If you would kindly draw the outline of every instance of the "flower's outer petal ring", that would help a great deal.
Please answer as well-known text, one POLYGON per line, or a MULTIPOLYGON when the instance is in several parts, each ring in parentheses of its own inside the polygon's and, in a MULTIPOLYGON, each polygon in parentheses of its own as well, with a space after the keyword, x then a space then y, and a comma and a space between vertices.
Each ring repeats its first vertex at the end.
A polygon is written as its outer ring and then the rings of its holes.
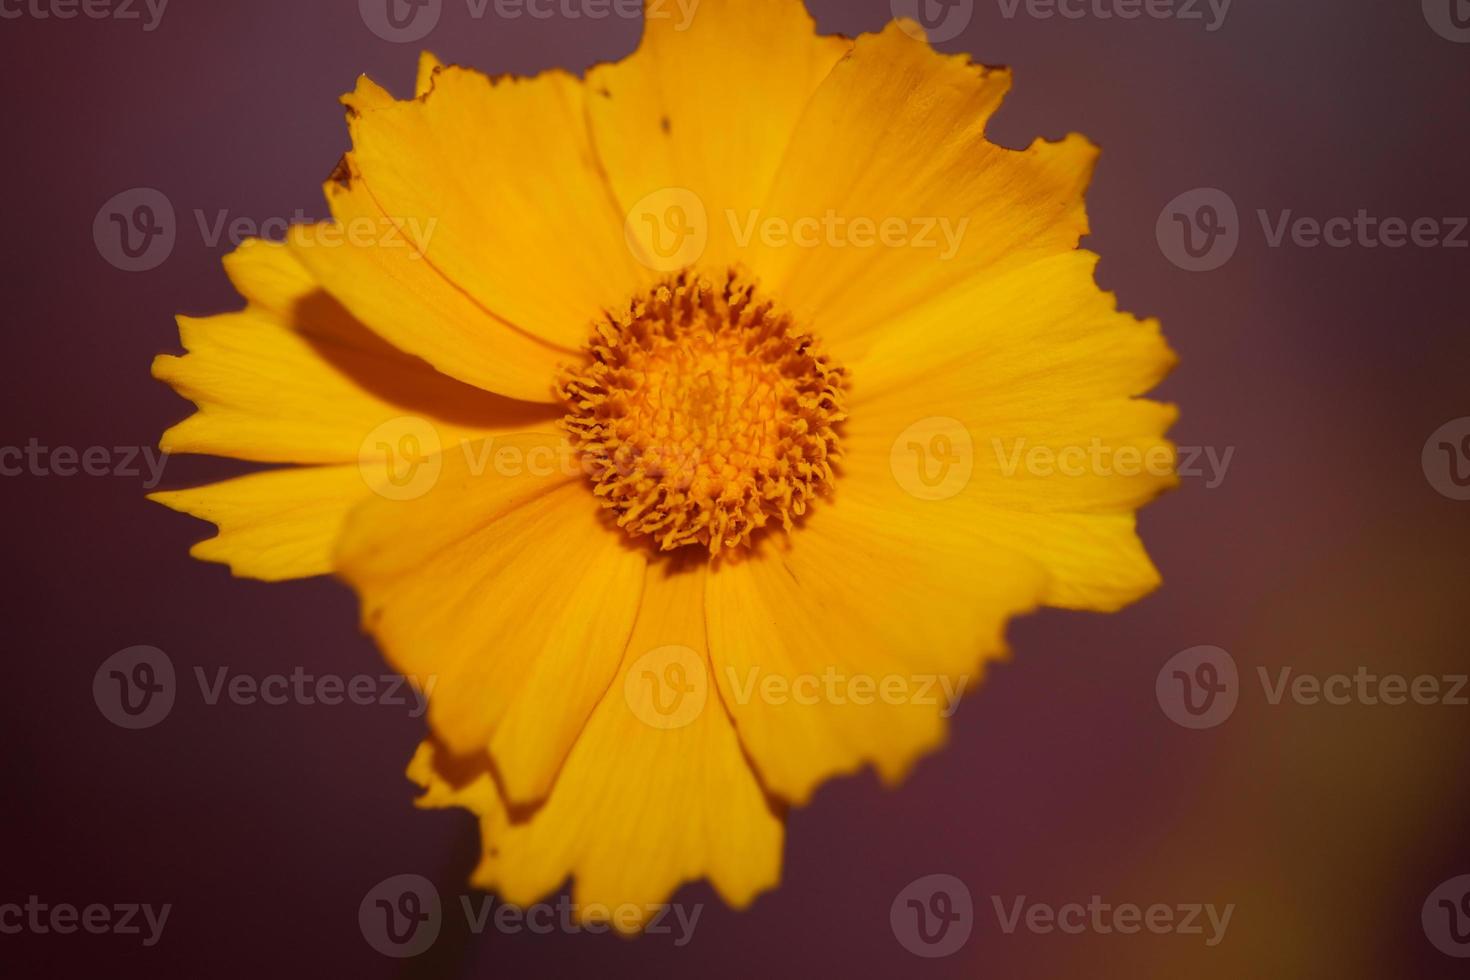
POLYGON ((632 627, 642 585, 645 557, 605 524, 563 440, 556 436, 524 436, 468 444, 444 454, 435 485, 407 501, 379 498, 366 502, 349 516, 335 566, 360 595, 364 628, 374 635, 391 664, 429 693, 431 728, 456 755, 489 751, 504 777, 507 794, 518 804, 533 803, 544 797, 565 755, 613 677, 632 627))
POLYGON ((529 813, 511 816, 487 767, 456 762, 427 742, 421 747, 408 773, 426 789, 420 806, 467 806, 481 817, 485 853, 472 881, 522 906, 539 900, 573 877, 573 900, 578 921, 610 918, 620 931, 637 932, 681 884, 704 876, 731 906, 742 907, 779 880, 783 830, 781 816, 764 796, 717 694, 709 687, 702 606, 703 570, 669 573, 665 566, 650 566, 637 624, 617 676, 572 749, 545 804, 529 813), (688 669, 678 677, 692 687, 679 702, 657 677, 675 663, 688 669))
POLYGON ((1082 198, 1098 152, 1084 137, 1070 136, 1058 143, 1038 141, 1024 151, 1005 149, 985 139, 985 126, 1010 86, 1010 71, 973 64, 964 56, 939 54, 910 34, 914 26, 894 23, 880 34, 859 37, 851 54, 837 65, 808 102, 761 213, 764 223, 791 231, 776 238, 755 234, 744 259, 771 292, 819 331, 837 357, 853 364, 892 318, 980 275, 990 275, 1074 248, 1088 227, 1082 198))
POLYGON ((822 782, 871 762, 886 782, 898 781, 919 755, 943 743, 948 715, 960 693, 978 681, 985 662, 1005 654, 1004 627, 1010 617, 1035 607, 1047 585, 1044 569, 1020 554, 988 546, 977 530, 947 519, 951 515, 918 507, 894 484, 840 482, 836 501, 815 509, 787 542, 772 535, 746 560, 724 563, 708 578, 707 601, 711 654, 719 690, 765 787, 785 800, 803 805, 822 782))
POLYGON ((251 239, 225 258, 226 269, 248 305, 243 311, 202 318, 179 317, 184 356, 161 355, 154 360, 153 373, 198 406, 198 411, 168 430, 159 443, 169 453, 203 453, 265 462, 340 463, 359 460, 364 442, 388 420, 412 415, 433 426, 441 446, 493 434, 548 429, 556 416, 552 408, 494 395, 436 372, 429 365, 392 347, 359 323, 317 286, 284 245, 251 239))
POLYGON ((587 77, 589 125, 632 241, 639 245, 644 261, 662 272, 661 258, 693 261, 706 268, 721 269, 738 260, 737 221, 761 205, 808 98, 852 44, 846 38, 816 35, 813 21, 800 0, 702 0, 686 15, 680 4, 646 3, 643 39, 634 54, 619 62, 593 68, 587 77), (696 244, 685 250, 689 234, 696 244))

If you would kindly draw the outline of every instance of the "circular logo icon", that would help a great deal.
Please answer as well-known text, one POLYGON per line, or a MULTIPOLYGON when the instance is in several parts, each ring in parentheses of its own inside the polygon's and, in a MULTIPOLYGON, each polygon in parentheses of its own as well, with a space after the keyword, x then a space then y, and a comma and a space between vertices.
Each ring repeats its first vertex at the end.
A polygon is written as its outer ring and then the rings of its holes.
POLYGON ((176 219, 172 204, 163 193, 153 188, 139 187, 120 192, 105 202, 94 217, 93 236, 98 253, 111 265, 125 272, 144 272, 158 267, 169 257, 176 243, 176 219))
POLYGON ((442 925, 442 912, 440 898, 436 888, 427 878, 416 874, 400 874, 386 879, 375 886, 364 896, 358 911, 359 925, 363 936, 374 949, 387 956, 401 959, 416 956, 430 948, 437 939, 442 925))
POLYGON ((1198 730, 1212 728, 1224 723, 1233 713, 1238 702, 1240 690, 1238 672, 1235 662, 1228 652, 1218 647, 1202 645, 1179 652, 1167 661, 1156 677, 1156 698, 1165 715, 1182 727, 1198 730))
POLYGON ((1422 467, 1431 486, 1440 494, 1453 500, 1470 500, 1470 417, 1462 417, 1446 423, 1434 432, 1425 443, 1421 456, 1422 467))
POLYGON ((422 39, 436 27, 442 12, 442 0, 359 0, 358 5, 361 18, 370 31, 383 40, 395 43, 410 43, 422 39))
POLYGON ((952 955, 965 945, 973 929, 973 901, 968 888, 958 877, 946 874, 931 874, 911 882, 895 898, 890 908, 890 924, 894 935, 900 944, 911 953, 924 958, 938 958, 952 955))
POLYGON ((1439 951, 1451 957, 1470 958, 1470 874, 1457 876, 1441 884, 1426 899, 1421 912, 1421 920, 1426 936, 1439 951))
POLYGON ((898 20, 902 29, 916 40, 940 43, 957 37, 969 24, 974 14, 974 0, 890 0, 890 7, 893 17, 898 20))
POLYGON ((416 499, 429 492, 437 482, 443 466, 442 445, 436 428, 425 419, 414 416, 402 416, 384 422, 369 433, 359 448, 359 470, 365 482, 377 494, 388 499, 401 501, 416 499))
POLYGON ((929 417, 910 425, 899 434, 890 449, 890 469, 899 486, 911 495, 923 500, 938 501, 954 497, 967 486, 973 474, 975 460, 972 436, 963 423, 951 417, 929 417))
POLYGON ((1233 256, 1239 244, 1241 229, 1235 204, 1226 192, 1213 188, 1198 188, 1179 195, 1164 207, 1156 221, 1156 239, 1162 252, 1168 260, 1181 269, 1193 272, 1206 272, 1220 268, 1233 256))
POLYGON ((1455 43, 1470 43, 1470 0, 1422 0, 1422 4, 1424 15, 1431 28, 1442 37, 1455 43))
POLYGON ((642 265, 659 272, 672 272, 692 266, 701 258, 708 244, 709 228, 707 211, 701 198, 692 191, 676 186, 655 191, 639 200, 629 211, 625 220, 624 230, 627 247, 642 265))
POLYGON ((633 714, 650 727, 662 730, 682 728, 695 720, 704 709, 708 696, 708 677, 703 656, 689 647, 678 645, 667 645, 648 651, 632 664, 624 679, 624 696, 633 714))
POLYGON ((121 650, 106 659, 95 673, 93 683, 93 698, 101 714, 118 727, 133 730, 150 728, 164 720, 172 710, 176 695, 175 671, 170 659, 161 649, 141 644, 121 650))

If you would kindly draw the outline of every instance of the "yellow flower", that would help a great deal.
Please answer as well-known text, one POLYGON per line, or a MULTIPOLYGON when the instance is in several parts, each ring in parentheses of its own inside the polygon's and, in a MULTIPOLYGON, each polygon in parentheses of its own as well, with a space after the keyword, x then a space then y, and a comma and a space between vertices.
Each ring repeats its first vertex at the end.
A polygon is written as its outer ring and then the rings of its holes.
POLYGON ((1126 316, 1094 282, 1083 197, 1097 150, 1080 136, 1009 151, 982 135, 1009 84, 1009 73, 934 52, 907 22, 854 40, 819 36, 799 0, 704 0, 690 26, 652 17, 634 55, 586 73, 497 80, 423 56, 415 99, 400 102, 366 79, 345 99, 353 147, 325 187, 334 222, 293 228, 285 244, 250 241, 225 260, 245 310, 179 323, 187 355, 159 357, 153 371, 199 407, 161 439, 165 449, 296 465, 154 498, 220 526, 194 554, 268 581, 335 572, 360 593, 364 623, 395 667, 431 691, 431 735, 409 767, 425 806, 466 806, 480 816, 486 847, 472 881, 527 904, 573 880, 579 909, 660 903, 683 881, 705 877, 736 907, 778 882, 784 813, 831 777, 870 766, 891 783, 944 740, 949 700, 1003 653, 1007 619, 1039 605, 1112 611, 1152 590, 1159 579, 1135 533, 1134 510, 1174 482, 1170 407, 1140 398, 1173 364, 1156 322, 1126 316))

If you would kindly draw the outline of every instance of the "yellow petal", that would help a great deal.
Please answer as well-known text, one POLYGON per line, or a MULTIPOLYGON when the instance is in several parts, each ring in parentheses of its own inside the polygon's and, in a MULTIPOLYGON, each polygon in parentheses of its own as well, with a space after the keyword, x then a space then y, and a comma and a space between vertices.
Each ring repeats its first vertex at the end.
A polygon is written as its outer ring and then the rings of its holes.
POLYGON ((573 896, 579 921, 607 918, 626 932, 642 928, 658 903, 666 902, 680 883, 706 877, 727 903, 740 908, 779 881, 782 821, 763 795, 717 694, 708 685, 701 568, 669 574, 665 566, 650 567, 636 626, 618 674, 576 742, 544 806, 512 820, 487 768, 455 762, 425 742, 408 771, 426 789, 421 806, 467 806, 481 816, 486 851, 472 881, 522 905, 540 900, 573 876, 573 896), (682 696, 659 686, 672 663, 684 668, 682 696))
POLYGON ((869 354, 854 365, 850 416, 844 434, 848 473, 870 468, 873 479, 890 480, 928 465, 938 473, 943 425, 929 424, 947 418, 963 426, 947 438, 969 475, 964 498, 990 506, 1023 511, 1115 512, 1136 508, 1175 484, 1173 448, 1162 436, 1177 416, 1174 407, 1134 397, 1150 389, 1176 362, 1154 321, 1140 321, 1116 310, 1115 298, 1094 285, 1095 256, 1071 251, 992 279, 978 279, 893 321, 869 354))
POLYGON ((353 173, 351 158, 347 157, 342 178, 324 185, 335 222, 293 226, 287 237, 294 254, 320 284, 356 318, 396 348, 425 360, 443 374, 511 398, 548 403, 554 401, 551 379, 558 365, 576 356, 572 351, 540 341, 486 311, 424 258, 422 237, 432 234, 431 217, 386 214, 353 173))
POLYGON ((249 304, 244 311, 203 318, 178 317, 185 356, 161 355, 154 360, 153 373, 198 406, 198 411, 164 433, 160 446, 169 453, 204 453, 269 462, 341 463, 359 460, 364 442, 388 420, 411 415, 433 429, 441 447, 488 434, 548 429, 556 414, 551 408, 496 396, 443 375, 416 358, 401 353, 364 328, 316 286, 284 246, 253 240, 226 259, 226 268, 249 304))
POLYGON ((632 626, 642 584, 644 557, 604 524, 601 512, 557 438, 531 436, 470 445, 445 454, 435 487, 413 500, 370 500, 350 516, 337 558, 338 572, 360 592, 364 627, 374 635, 392 664, 430 694, 429 720, 435 732, 457 755, 488 750, 504 775, 507 792, 518 803, 540 800, 592 708, 610 682, 632 626))
POLYGON ((275 581, 326 574, 331 570, 331 558, 347 512, 371 494, 356 464, 289 468, 257 473, 193 489, 155 492, 148 498, 219 526, 218 535, 194 545, 189 553, 200 560, 225 563, 236 576, 275 581))
POLYGON ((591 323, 605 307, 626 303, 642 280, 635 258, 624 242, 622 216, 617 212, 589 141, 581 80, 564 72, 549 72, 531 79, 491 78, 457 66, 442 66, 432 72, 432 88, 420 98, 387 104, 349 96, 354 183, 360 182, 382 214, 405 226, 418 218, 418 241, 429 265, 466 298, 524 334, 565 350, 579 349, 589 335, 591 323))
POLYGON ((705 215, 684 214, 696 234, 708 230, 708 244, 702 255, 704 266, 719 268, 738 257, 728 212, 741 215, 761 205, 800 115, 814 89, 852 45, 846 38, 816 36, 813 21, 800 0, 702 0, 687 21, 680 5, 654 2, 646 6, 644 34, 639 50, 621 62, 597 67, 588 73, 589 115, 594 139, 623 212, 632 216, 638 240, 661 250, 672 246, 677 229, 653 231, 642 226, 641 201, 657 226, 669 218, 668 207, 696 208, 682 192, 691 192, 705 215))
POLYGON ((423 97, 433 88, 435 73, 445 65, 432 53, 424 50, 421 54, 418 66, 415 88, 415 97, 423 97))
POLYGON ((976 529, 923 506, 893 485, 843 479, 834 500, 814 509, 788 545, 773 536, 743 561, 723 564, 710 578, 707 592, 711 654, 721 695, 766 787, 792 803, 803 804, 824 780, 871 762, 887 782, 901 778, 918 755, 941 744, 957 695, 978 680, 985 661, 1005 653, 1003 632, 1007 618, 1035 606, 1045 586, 1045 574, 1034 561, 988 543, 976 529))
POLYGON ((978 279, 895 320, 853 371, 855 382, 844 437, 843 481, 903 487, 933 518, 971 526, 992 546, 1023 554, 1045 566, 1049 579, 1043 601, 1053 606, 1114 611, 1155 589, 1160 578, 1135 532, 1133 511, 1176 483, 1174 447, 1163 436, 1177 415, 1173 407, 1134 396, 1152 387, 1175 362, 1154 321, 1141 321, 1117 311, 1113 296, 1098 289, 1093 280, 1094 256, 1072 251, 993 278, 978 279))
POLYGON ((1022 152, 1002 148, 985 140, 984 127, 1009 87, 1009 71, 972 64, 966 57, 939 55, 895 22, 879 35, 864 35, 815 92, 798 124, 762 216, 794 228, 797 221, 833 219, 832 230, 815 230, 816 247, 764 243, 756 235, 746 260, 771 291, 815 325, 836 355, 851 362, 866 348, 873 332, 899 313, 979 274, 987 275, 1074 248, 1087 227, 1082 198, 1097 150, 1080 136, 1054 144, 1038 141, 1022 152))

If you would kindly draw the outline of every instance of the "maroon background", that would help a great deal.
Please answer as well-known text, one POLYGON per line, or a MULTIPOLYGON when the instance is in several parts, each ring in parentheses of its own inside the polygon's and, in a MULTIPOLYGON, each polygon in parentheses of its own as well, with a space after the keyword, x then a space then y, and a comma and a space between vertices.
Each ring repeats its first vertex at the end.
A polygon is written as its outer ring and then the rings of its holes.
MULTIPOLYGON (((1145 512, 1142 531, 1167 580, 1161 592, 1116 617, 1047 612, 1014 624, 1016 658, 959 708, 952 744, 891 793, 866 776, 832 783, 790 820, 783 885, 743 914, 726 910, 702 884, 679 894, 707 904, 691 944, 679 950, 660 937, 466 935, 453 914, 433 951, 407 963, 381 958, 359 935, 356 906, 369 887, 392 873, 426 873, 453 907, 477 849, 467 814, 414 811, 402 768, 423 726, 392 707, 209 707, 187 692, 164 723, 141 733, 115 729, 92 704, 92 673, 112 651, 142 643, 168 651, 188 687, 193 671, 377 673, 348 591, 329 579, 270 587, 186 558, 206 527, 144 501, 137 478, 1 478, 7 561, 0 901, 173 903, 159 946, 120 936, 0 936, 0 974, 150 976, 638 976, 675 971, 700 976, 1457 976, 1466 964, 1437 954, 1419 929, 1419 904, 1442 879, 1469 872, 1466 707, 1268 707, 1256 688, 1224 727, 1193 733, 1170 724, 1154 702, 1154 674, 1173 652, 1202 643, 1224 646, 1251 676, 1256 665, 1311 671, 1465 672, 1470 506, 1434 493, 1418 461, 1429 432, 1470 410, 1467 251, 1267 248, 1253 211, 1412 217, 1470 215, 1470 49, 1434 35, 1414 0, 1237 0, 1217 33, 1196 22, 1008 19, 984 0, 964 35, 941 46, 1016 68, 1016 88, 992 129, 1009 146, 1081 130, 1105 148, 1089 198, 1102 279, 1130 310, 1160 316, 1183 362, 1160 392, 1183 407, 1177 442, 1237 450, 1222 486, 1192 480, 1145 512), (1095 892, 1112 901, 1237 903, 1226 942, 1207 950, 1198 937, 1001 935, 987 896, 1082 902, 1095 892), (909 880, 938 871, 962 877, 976 898, 977 930, 960 954, 934 962, 910 956, 889 931, 888 904, 909 880), (1236 258, 1213 274, 1176 270, 1155 245, 1154 222, 1168 200, 1199 185, 1226 189, 1248 224, 1236 258)), ((401 93, 410 90, 418 47, 490 71, 528 72, 622 57, 637 44, 636 21, 471 21, 456 0, 423 44, 387 44, 365 29, 353 1, 172 2, 157 32, 118 22, 0 20, 7 365, 0 445, 147 446, 188 407, 147 374, 152 355, 177 348, 173 313, 222 311, 238 304, 192 211, 258 218, 324 213, 318 186, 347 144, 337 97, 364 71, 401 93), (158 187, 179 210, 179 244, 158 270, 129 275, 103 262, 90 236, 94 213, 117 191, 158 187)), ((889 18, 887 0, 823 0, 812 4, 824 31, 874 31, 889 18)), ((187 486, 237 467, 187 456, 170 463, 163 486, 187 486)))

